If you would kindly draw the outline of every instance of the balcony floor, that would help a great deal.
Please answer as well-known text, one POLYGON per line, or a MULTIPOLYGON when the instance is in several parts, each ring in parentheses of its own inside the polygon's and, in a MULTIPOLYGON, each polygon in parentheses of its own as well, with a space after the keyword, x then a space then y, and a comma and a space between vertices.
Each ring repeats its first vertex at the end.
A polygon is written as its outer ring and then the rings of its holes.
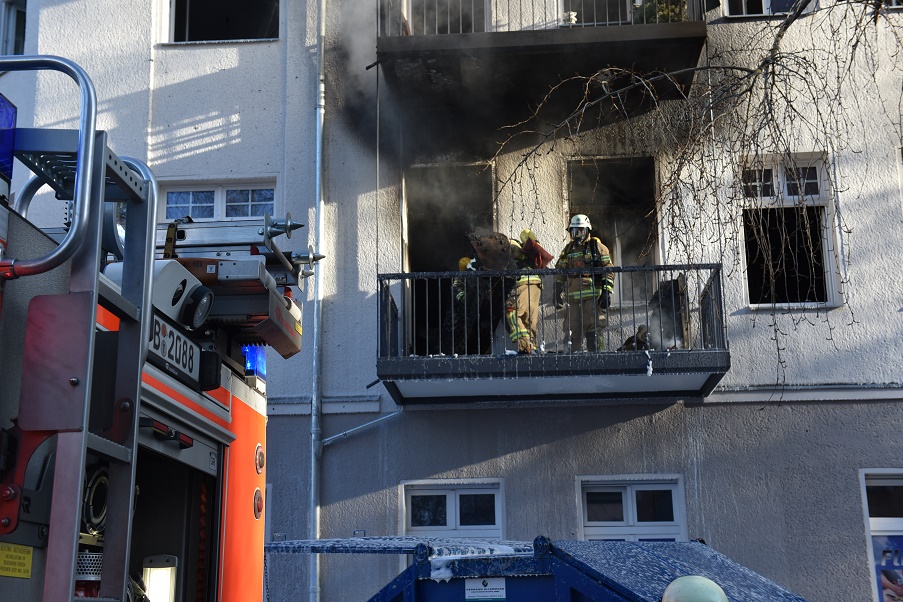
POLYGON ((700 400, 709 394, 730 368, 730 351, 681 350, 677 351, 618 352, 484 356, 419 356, 378 358, 377 373, 398 405, 496 402, 511 404, 542 402, 564 402, 626 400, 649 403, 675 402, 681 400, 700 400))

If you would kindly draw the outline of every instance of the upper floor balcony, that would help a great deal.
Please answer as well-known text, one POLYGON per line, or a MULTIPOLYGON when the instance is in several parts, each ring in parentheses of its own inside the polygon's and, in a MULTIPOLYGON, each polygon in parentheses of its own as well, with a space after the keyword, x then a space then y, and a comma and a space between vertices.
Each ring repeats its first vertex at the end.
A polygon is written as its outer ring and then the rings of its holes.
POLYGON ((725 334, 720 265, 672 265, 568 270, 475 271, 387 274, 379 275, 380 338, 378 344, 377 373, 398 404, 440 404, 470 402, 519 403, 616 399, 659 404, 702 399, 714 389, 731 365, 725 334), (597 277, 614 276, 614 289, 608 309, 600 313, 595 297, 589 303, 588 314, 581 311, 578 301, 555 302, 555 277, 573 278, 588 274, 597 277), (518 279, 531 275, 540 285, 518 286, 518 279), (516 319, 525 313, 536 315, 535 324, 516 319), (525 349, 524 336, 531 344, 525 349))
POLYGON ((656 100, 675 98, 687 92, 706 37, 705 0, 379 0, 377 54, 386 78, 407 108, 460 113, 473 119, 502 111, 514 123, 539 105, 551 87, 575 75, 588 76, 608 68, 606 77, 589 87, 579 80, 561 87, 545 102, 543 118, 560 118, 588 92, 593 97, 631 82, 619 69, 638 74, 671 73, 671 77, 655 80, 651 86, 639 86, 618 98, 620 106, 609 115, 612 120, 630 111, 640 111, 656 100))

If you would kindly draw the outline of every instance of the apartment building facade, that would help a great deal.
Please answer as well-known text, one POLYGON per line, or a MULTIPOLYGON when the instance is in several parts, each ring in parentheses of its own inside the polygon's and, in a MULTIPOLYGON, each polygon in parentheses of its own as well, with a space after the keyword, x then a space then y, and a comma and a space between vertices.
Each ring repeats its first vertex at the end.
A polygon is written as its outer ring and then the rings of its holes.
MULTIPOLYGON (((809 600, 878 600, 878 566, 898 572, 903 528, 903 466, 898 435, 903 376, 903 313, 896 267, 903 261, 899 90, 903 76, 895 40, 903 15, 884 5, 876 15, 860 3, 807 10, 784 33, 778 28, 794 5, 774 2, 664 3, 541 0, 361 2, 210 4, 145 0, 139 3, 28 1, 25 26, 3 28, 14 49, 73 58, 92 76, 99 96, 99 127, 114 132, 118 153, 146 159, 162 184, 160 223, 185 215, 212 221, 290 214, 307 225, 291 238, 298 251, 312 245, 327 257, 298 296, 304 303, 305 349, 290 360, 272 359, 268 368, 268 533, 271 540, 405 535, 531 541, 540 534, 554 539, 705 540, 710 546, 809 600), (535 271, 543 283, 534 354, 518 354, 505 328, 506 267, 458 274, 459 258, 475 254, 471 234, 486 230, 516 238, 527 228, 556 257, 568 241, 567 224, 574 213, 586 213, 613 256, 615 285, 599 351, 565 345, 566 318, 554 299, 555 271, 535 271), (480 291, 477 304, 455 305, 456 276, 480 291), (742 91, 765 68, 775 69, 774 87, 742 91), (641 324, 648 329, 647 349, 622 349, 641 324), (778 35, 781 52, 768 53, 778 35)), ((407 559, 389 555, 269 556, 268 599, 366 600, 399 573, 407 559)), ((77 110, 54 78, 0 75, 1 91, 20 107, 34 107, 36 125, 68 124, 77 110)), ((57 227, 60 207, 48 197, 34 203, 29 216, 57 227)))

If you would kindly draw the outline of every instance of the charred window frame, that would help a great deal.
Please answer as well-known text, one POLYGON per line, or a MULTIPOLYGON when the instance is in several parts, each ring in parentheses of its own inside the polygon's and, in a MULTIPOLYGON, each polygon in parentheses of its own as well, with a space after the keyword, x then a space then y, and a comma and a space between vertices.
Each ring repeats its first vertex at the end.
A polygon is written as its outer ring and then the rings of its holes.
POLYGON ((253 219, 261 219, 266 214, 275 215, 275 186, 271 184, 230 183, 226 185, 218 184, 198 184, 178 186, 167 186, 162 188, 162 202, 158 219, 165 222, 188 216, 194 221, 207 221, 253 219))
POLYGON ((792 164, 783 162, 764 163, 744 168, 741 173, 740 185, 746 204, 742 214, 748 300, 751 306, 804 306, 832 304, 836 302, 835 268, 828 181, 825 176, 822 160, 800 160, 792 164))
POLYGON ((24 50, 26 26, 26 0, 3 0, 0 16, 0 53, 7 55, 24 55, 24 50))
POLYGON ((243 2, 239 0, 171 0, 170 12, 171 42, 199 42, 245 40, 260 40, 279 39, 280 0, 256 0, 252 2, 243 2))
POLYGON ((469 480, 452 482, 434 481, 407 482, 402 484, 405 533, 441 537, 481 537, 502 538, 503 487, 500 481, 469 480))
POLYGON ((683 481, 681 475, 620 475, 606 477, 600 476, 578 477, 581 517, 581 536, 583 540, 662 541, 687 541, 686 507, 683 491, 683 481))

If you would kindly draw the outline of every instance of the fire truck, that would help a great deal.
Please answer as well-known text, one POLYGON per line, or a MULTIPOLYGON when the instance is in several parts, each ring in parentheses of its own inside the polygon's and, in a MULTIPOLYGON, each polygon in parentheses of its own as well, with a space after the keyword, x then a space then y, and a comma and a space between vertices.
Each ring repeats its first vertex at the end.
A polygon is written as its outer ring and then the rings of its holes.
POLYGON ((242 601, 262 599, 266 492, 266 350, 287 359, 301 350, 301 307, 292 294, 323 256, 282 251, 276 241, 300 228, 290 217, 215 224, 176 219, 159 230, 156 225, 157 183, 152 171, 139 159, 116 155, 105 132, 96 130, 96 97, 91 79, 77 64, 57 56, 0 57, 0 71, 56 71, 71 77, 81 98, 77 130, 16 128, 16 106, 0 95, 0 503, 0 599, 55 602, 66 600, 242 601), (51 189, 67 217, 59 228, 38 228, 27 218, 30 203, 40 189, 51 189), (10 191, 14 166, 31 172, 18 192, 10 191))

